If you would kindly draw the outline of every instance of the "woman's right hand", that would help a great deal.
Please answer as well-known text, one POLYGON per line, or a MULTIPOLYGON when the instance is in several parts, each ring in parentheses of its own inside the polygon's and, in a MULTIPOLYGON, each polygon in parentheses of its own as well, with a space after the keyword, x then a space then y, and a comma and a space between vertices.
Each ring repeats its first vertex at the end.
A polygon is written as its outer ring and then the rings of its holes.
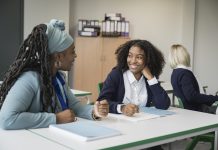
POLYGON ((154 77, 151 72, 149 68, 147 67, 149 66, 145 66, 143 70, 142 69, 142 74, 149 80, 151 80, 153 77, 154 79, 154 77))
POLYGON ((72 111, 74 110, 68 109, 65 110, 56 114, 56 122, 57 124, 66 123, 72 122, 76 121, 76 117, 74 112, 72 111))
POLYGON ((139 109, 137 105, 133 104, 125 104, 127 105, 122 105, 121 108, 122 113, 127 116, 133 116, 134 114, 139 112, 139 109))

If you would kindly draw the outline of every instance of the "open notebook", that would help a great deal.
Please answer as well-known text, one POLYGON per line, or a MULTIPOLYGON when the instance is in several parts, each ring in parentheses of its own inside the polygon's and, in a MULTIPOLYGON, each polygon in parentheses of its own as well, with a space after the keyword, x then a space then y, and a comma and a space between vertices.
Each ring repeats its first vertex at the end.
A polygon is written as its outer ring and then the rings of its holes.
POLYGON ((119 119, 124 120, 135 122, 145 120, 152 119, 160 117, 162 117, 175 114, 176 113, 171 111, 165 110, 157 109, 153 107, 140 107, 139 110, 140 112, 133 115, 132 117, 126 116, 122 114, 115 114, 109 113, 109 115, 108 116, 119 119))
POLYGON ((103 126, 93 122, 89 121, 79 121, 70 123, 62 124, 53 124, 49 126, 49 129, 54 132, 62 134, 62 135, 71 137, 75 139, 75 140, 86 141, 90 141, 105 138, 113 136, 121 135, 121 132, 117 130, 103 126))
POLYGON ((175 114, 175 112, 167 110, 159 109, 158 109, 154 107, 140 107, 139 110, 141 112, 143 112, 147 114, 152 114, 157 115, 161 117, 162 117, 175 114))
POLYGON ((145 120, 151 119, 155 118, 160 117, 160 116, 152 114, 147 114, 143 112, 139 112, 141 113, 137 113, 135 114, 131 117, 121 114, 115 114, 109 113, 108 116, 112 117, 117 119, 130 121, 135 122, 145 120))

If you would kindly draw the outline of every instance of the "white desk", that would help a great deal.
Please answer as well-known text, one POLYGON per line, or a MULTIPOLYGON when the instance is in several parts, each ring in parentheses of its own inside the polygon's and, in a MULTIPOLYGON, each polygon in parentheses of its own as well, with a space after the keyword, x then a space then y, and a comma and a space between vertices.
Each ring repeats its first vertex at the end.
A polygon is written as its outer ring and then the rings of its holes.
POLYGON ((0 150, 46 150, 44 149, 53 150, 68 150, 70 149, 66 148, 63 146, 52 141, 48 140, 30 132, 31 131, 25 130, 12 130, 8 131, 0 129, 0 150))
MULTIPOLYGON (((174 115, 149 120, 141 121, 135 123, 133 122, 123 121, 112 118, 109 117, 97 122, 99 124, 120 130, 123 134, 121 136, 117 136, 109 138, 105 138, 100 140, 85 142, 78 141, 71 138, 66 137, 50 131, 48 128, 39 129, 35 129, 29 130, 39 136, 40 141, 44 138, 44 140, 54 142, 55 145, 59 144, 66 148, 73 149, 87 149, 91 150, 96 149, 140 149, 171 142, 202 134, 214 131, 218 131, 218 116, 210 114, 192 111, 183 109, 175 108, 170 108, 177 113, 174 115)), ((216 133, 215 146, 215 150, 217 150, 217 143, 218 141, 216 133)), ((47 144, 44 145, 47 147, 47 144)))
POLYGON ((74 94, 74 95, 78 97, 81 96, 87 96, 93 94, 90 92, 78 90, 72 89, 71 90, 74 94))

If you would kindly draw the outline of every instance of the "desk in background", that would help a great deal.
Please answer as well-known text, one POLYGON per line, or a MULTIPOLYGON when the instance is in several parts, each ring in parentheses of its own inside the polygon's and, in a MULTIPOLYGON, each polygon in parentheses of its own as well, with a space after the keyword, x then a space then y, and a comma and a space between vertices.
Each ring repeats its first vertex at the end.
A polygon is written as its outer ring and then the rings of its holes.
MULTIPOLYGON (((40 140, 44 139, 46 141, 54 142, 54 144, 61 144, 64 148, 75 149, 87 149, 91 150, 98 149, 141 149, 172 142, 178 140, 188 138, 194 136, 216 131, 215 142, 215 150, 217 150, 217 144, 218 140, 217 136, 218 126, 218 116, 210 114, 193 111, 171 107, 170 110, 176 112, 176 114, 165 117, 136 122, 131 122, 115 119, 110 117, 106 118, 101 121, 95 121, 100 125, 107 126, 121 131, 122 135, 89 142, 83 142, 70 138, 66 136, 60 135, 58 133, 52 132, 47 128, 39 129, 34 129, 28 130, 32 133, 37 135, 40 140)), ((0 144, 4 144, 2 139, 0 144)), ((47 145, 45 142, 45 148, 47 145)))
POLYGON ((173 89, 171 83, 167 82, 163 82, 162 84, 161 82, 161 85, 165 90, 168 94, 172 94, 173 93, 173 89))
POLYGON ((92 103, 89 97, 90 96, 93 94, 90 92, 78 90, 72 89, 71 90, 76 97, 79 97, 77 98, 83 101, 83 98, 85 98, 84 103, 90 104, 91 103, 92 103))

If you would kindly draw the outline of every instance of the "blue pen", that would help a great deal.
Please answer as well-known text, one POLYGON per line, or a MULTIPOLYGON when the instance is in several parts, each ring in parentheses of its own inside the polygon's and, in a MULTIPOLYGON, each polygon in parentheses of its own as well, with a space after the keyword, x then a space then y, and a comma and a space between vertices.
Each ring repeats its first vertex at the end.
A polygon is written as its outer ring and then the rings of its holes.
POLYGON ((126 99, 130 104, 131 102, 131 101, 127 96, 126 99))

